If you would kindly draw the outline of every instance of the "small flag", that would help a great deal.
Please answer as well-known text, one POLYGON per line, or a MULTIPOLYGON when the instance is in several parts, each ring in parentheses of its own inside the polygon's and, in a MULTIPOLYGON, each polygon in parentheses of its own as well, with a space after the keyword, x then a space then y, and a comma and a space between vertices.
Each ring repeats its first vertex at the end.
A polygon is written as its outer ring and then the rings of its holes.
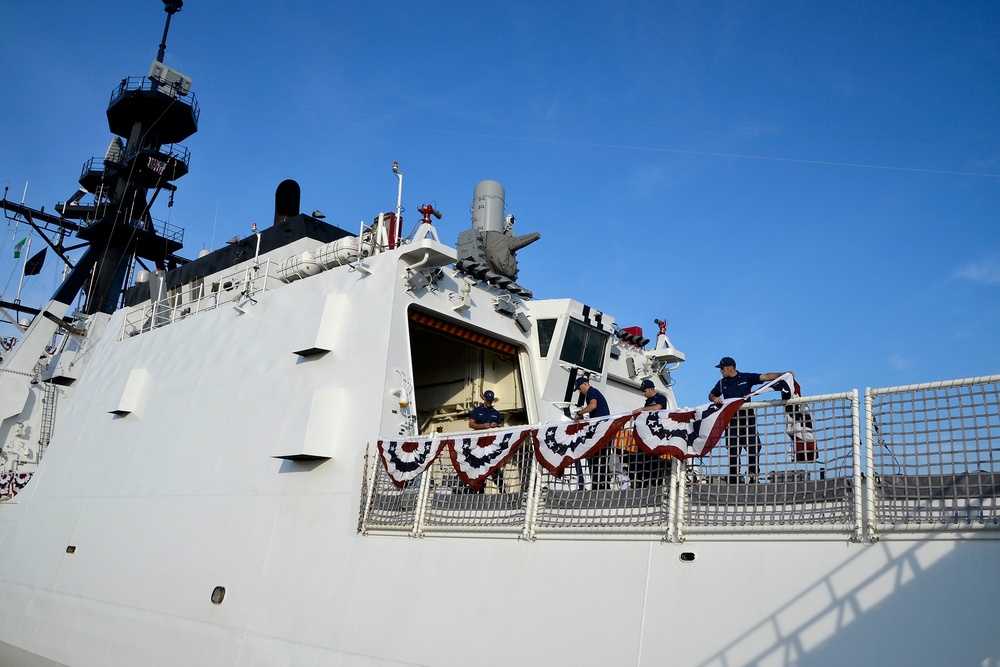
POLYGON ((156 172, 158 174, 162 175, 166 166, 166 163, 155 158, 151 157, 148 160, 148 166, 151 170, 156 172))
POLYGON ((25 264, 24 269, 24 276, 30 276, 39 274, 41 270, 46 257, 47 248, 43 248, 43 249, 28 259, 25 264))
POLYGON ((23 239, 15 245, 14 254, 14 258, 19 258, 24 247, 27 241, 27 237, 23 239))

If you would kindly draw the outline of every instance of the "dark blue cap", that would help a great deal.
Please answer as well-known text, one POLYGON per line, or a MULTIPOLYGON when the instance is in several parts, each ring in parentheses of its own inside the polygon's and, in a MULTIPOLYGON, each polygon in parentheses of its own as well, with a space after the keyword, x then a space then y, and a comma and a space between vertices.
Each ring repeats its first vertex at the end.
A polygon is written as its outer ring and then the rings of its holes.
POLYGON ((589 378, 585 377, 578 377, 575 382, 575 386, 578 390, 583 383, 589 383, 589 378))
POLYGON ((492 390, 488 390, 484 392, 483 397, 486 402, 493 402, 495 399, 495 395, 492 390))
POLYGON ((722 358, 716 368, 722 368, 726 366, 731 366, 735 368, 736 364, 735 360, 731 357, 726 356, 722 358))
POLYGON ((642 381, 640 386, 641 390, 654 389, 655 387, 654 383, 650 379, 646 379, 642 381))

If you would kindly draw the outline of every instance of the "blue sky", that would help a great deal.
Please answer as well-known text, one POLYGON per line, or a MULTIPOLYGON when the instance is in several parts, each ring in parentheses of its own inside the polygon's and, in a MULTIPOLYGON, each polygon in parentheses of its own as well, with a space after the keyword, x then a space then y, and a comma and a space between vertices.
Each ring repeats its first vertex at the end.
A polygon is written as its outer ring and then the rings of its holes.
MULTIPOLYGON (((404 172, 404 203, 411 223, 421 203, 433 201, 445 215, 437 229, 449 241, 467 226, 473 187, 487 177, 502 182, 520 233, 539 230, 543 240, 520 252, 521 282, 539 298, 572 297, 654 334, 653 318, 668 318, 670 337, 689 359, 675 375, 679 403, 701 404, 719 375, 713 366, 723 354, 735 357, 742 371, 794 371, 808 394, 1000 373, 1000 2, 528 2, 350 3, 305 0, 264 4, 189 0, 172 21, 165 61, 192 78, 201 109, 200 131, 184 143, 192 151, 191 173, 179 181, 175 207, 154 209, 155 216, 185 228, 188 257, 271 220, 274 186, 287 177, 300 181, 303 211, 323 210, 328 220, 349 229, 396 204, 395 160, 404 172)), ((165 14, 158 0, 38 1, 5 5, 0 50, 4 87, 0 116, 0 176, 17 200, 28 181, 27 203, 50 210, 73 193, 82 163, 104 153, 111 138, 104 115, 109 95, 122 77, 145 75, 160 41, 165 14)), ((13 230, 7 228, 0 278, 7 299, 17 290, 10 261, 13 230)), ((56 277, 30 278, 24 294, 50 292, 56 277)))

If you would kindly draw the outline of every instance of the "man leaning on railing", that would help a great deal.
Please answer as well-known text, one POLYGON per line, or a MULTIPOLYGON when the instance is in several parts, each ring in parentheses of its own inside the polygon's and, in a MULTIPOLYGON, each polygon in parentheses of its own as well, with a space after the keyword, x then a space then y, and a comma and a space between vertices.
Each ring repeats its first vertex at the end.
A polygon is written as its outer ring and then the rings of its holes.
MULTIPOLYGON (((740 463, 741 449, 747 448, 747 470, 749 483, 757 483, 759 474, 758 457, 761 448, 756 426, 756 417, 752 409, 740 409, 730 422, 726 430, 726 440, 729 457, 729 474, 727 480, 730 484, 742 483, 743 479, 740 473, 740 463)), ((725 399, 745 397, 752 392, 753 386, 774 380, 784 373, 766 373, 762 374, 737 371, 735 360, 731 357, 723 357, 717 366, 722 376, 707 396, 711 402, 721 405, 725 399)))

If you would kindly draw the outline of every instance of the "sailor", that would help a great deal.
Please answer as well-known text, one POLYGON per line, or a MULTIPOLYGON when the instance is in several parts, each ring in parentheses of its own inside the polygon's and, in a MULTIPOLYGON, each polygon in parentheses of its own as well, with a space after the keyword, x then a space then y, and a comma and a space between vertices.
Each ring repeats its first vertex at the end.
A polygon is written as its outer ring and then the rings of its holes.
POLYGON ((480 430, 499 427, 503 425, 503 416, 492 406, 495 399, 495 394, 492 390, 488 390, 483 393, 483 403, 471 411, 469 422, 469 429, 480 430))
MULTIPOLYGON (((666 461, 658 457, 652 457, 640 450, 633 444, 633 452, 625 457, 630 461, 636 487, 653 486, 661 484, 665 476, 666 461)), ((641 412, 667 410, 667 400, 665 396, 656 391, 655 385, 650 379, 646 379, 641 382, 640 388, 645 400, 644 406, 631 411, 633 416, 638 416, 641 412)))
MULTIPOLYGON (((493 406, 496 397, 494 391, 486 390, 483 394, 483 403, 471 411, 469 422, 469 428, 475 430, 482 430, 501 427, 503 423, 503 416, 493 406)), ((490 477, 496 485, 500 493, 504 493, 505 489, 502 468, 498 468, 490 477)), ((485 489, 481 486, 477 493, 483 493, 485 489)))
POLYGON ((575 385, 578 392, 583 395, 586 403, 577 413, 575 419, 579 420, 588 415, 591 417, 600 417, 609 416, 610 412, 607 401, 601 392, 597 389, 591 386, 587 377, 581 377, 576 379, 575 385))
POLYGON ((632 412, 633 416, 638 416, 640 412, 667 409, 667 400, 665 396, 657 392, 654 384, 650 379, 646 379, 641 382, 640 388, 645 400, 644 406, 636 409, 632 412))
MULTIPOLYGON (((727 479, 729 484, 740 483, 744 480, 740 474, 740 465, 741 449, 747 448, 747 470, 750 483, 757 483, 759 474, 758 458, 760 446, 756 425, 756 419, 753 410, 741 408, 731 420, 726 431, 726 440, 729 457, 729 475, 727 479)), ((777 379, 783 373, 766 373, 762 374, 737 371, 735 360, 731 357, 723 357, 717 366, 722 376, 707 396, 710 402, 721 405, 725 399, 745 397, 753 391, 753 386, 777 379)))
MULTIPOLYGON (((584 397, 585 405, 576 413, 575 420, 580 420, 587 416, 595 418, 609 416, 610 412, 608 404, 602 393, 597 389, 591 386, 587 377, 578 377, 575 382, 576 389, 584 397)), ((588 459, 588 465, 590 469, 593 487, 596 490, 605 488, 608 482, 608 457, 607 446, 588 459)), ((578 473, 582 471, 582 467, 577 467, 578 473)))

